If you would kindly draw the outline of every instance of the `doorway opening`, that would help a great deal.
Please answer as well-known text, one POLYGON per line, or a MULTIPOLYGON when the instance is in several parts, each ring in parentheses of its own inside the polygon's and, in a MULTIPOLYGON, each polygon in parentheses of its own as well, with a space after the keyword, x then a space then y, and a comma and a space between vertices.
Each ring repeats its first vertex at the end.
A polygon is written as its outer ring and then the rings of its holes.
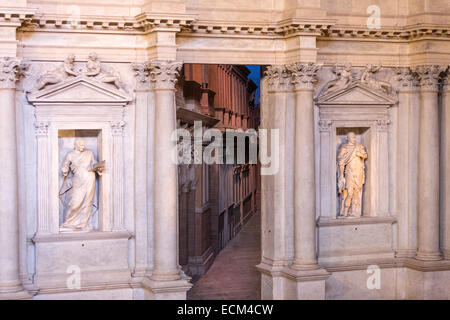
POLYGON ((179 263, 185 274, 191 277, 194 286, 188 293, 188 299, 260 299, 260 275, 255 267, 260 261, 260 203, 261 195, 258 155, 252 152, 257 148, 257 137, 252 136, 253 131, 257 132, 260 122, 260 91, 261 67, 255 66, 212 64, 184 64, 177 86, 176 97, 178 127, 184 138, 179 140, 179 145, 186 152, 186 146, 181 143, 189 135, 191 155, 190 161, 179 163, 178 168, 179 198, 178 208, 179 218, 179 263), (208 155, 217 160, 211 162, 208 155))

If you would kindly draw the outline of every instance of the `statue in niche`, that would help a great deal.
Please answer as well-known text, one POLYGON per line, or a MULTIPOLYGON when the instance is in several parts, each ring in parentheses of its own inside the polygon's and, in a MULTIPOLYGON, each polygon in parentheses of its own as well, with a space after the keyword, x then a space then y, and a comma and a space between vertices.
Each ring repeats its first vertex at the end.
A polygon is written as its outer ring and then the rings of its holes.
POLYGON ((69 76, 78 76, 79 74, 74 70, 75 56, 72 54, 66 58, 61 67, 47 72, 40 77, 37 84, 37 90, 41 90, 46 86, 50 84, 56 84, 61 82, 65 80, 69 76))
POLYGON ((322 90, 321 94, 339 90, 344 89, 348 87, 353 83, 352 68, 350 63, 346 63, 343 67, 340 67, 339 64, 334 65, 333 70, 334 73, 336 74, 337 78, 328 82, 322 90))
POLYGON ((70 192, 69 200, 65 210, 65 219, 61 229, 64 230, 89 231, 88 221, 91 215, 96 184, 96 172, 100 177, 103 173, 105 168, 104 161, 100 162, 96 162, 93 151, 85 149, 86 142, 82 139, 77 139, 74 145, 74 149, 67 154, 62 165, 62 173, 64 180, 59 193, 60 197, 65 197, 70 192), (70 170, 73 175, 72 179, 68 178, 70 170))
POLYGON ((392 93, 392 85, 388 82, 376 79, 372 75, 377 72, 381 69, 381 66, 374 66, 370 64, 368 64, 365 69, 361 77, 361 83, 362 83, 373 89, 381 91, 389 95, 393 94, 392 93))
POLYGON ((368 156, 364 147, 364 146, 357 141, 355 133, 349 132, 346 137, 346 141, 339 149, 337 158, 338 172, 338 191, 341 197, 341 204, 340 217, 361 217, 362 189, 365 182, 365 166, 364 162, 368 156))

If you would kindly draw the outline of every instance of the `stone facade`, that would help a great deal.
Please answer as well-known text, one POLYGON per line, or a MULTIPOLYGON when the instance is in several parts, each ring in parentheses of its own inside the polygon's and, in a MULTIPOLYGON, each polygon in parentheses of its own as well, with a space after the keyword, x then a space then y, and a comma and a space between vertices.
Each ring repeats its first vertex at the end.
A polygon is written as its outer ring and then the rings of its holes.
MULTIPOLYGON (((253 64, 264 65, 266 72, 261 84, 261 128, 278 130, 278 139, 267 140, 278 149, 276 171, 261 178, 262 258, 257 268, 261 271, 261 297, 268 299, 330 299, 355 298, 378 299, 450 299, 450 230, 449 87, 448 83, 450 14, 447 1, 431 0, 353 1, 313 0, 249 1, 189 0, 102 0, 94 3, 28 0, 12 1, 0 0, 0 97, 2 102, 0 121, 1 151, 0 194, 0 299, 100 298, 109 299, 184 299, 191 285, 179 262, 179 168, 171 157, 176 144, 171 135, 177 129, 177 87, 182 64, 244 65, 253 64), (105 173, 98 179, 94 199, 98 209, 92 218, 90 232, 63 233, 59 229, 61 222, 59 191, 61 158, 80 136, 99 161, 105 161, 105 173), (362 193, 362 217, 338 219, 339 205, 336 182, 336 152, 348 130, 354 132, 367 151, 365 184, 362 193), (370 271, 377 278, 374 285, 367 284, 370 271)), ((213 82, 210 87, 201 87, 200 107, 204 116, 218 118, 224 126, 252 127, 236 103, 220 105, 228 95, 212 99, 213 82)))

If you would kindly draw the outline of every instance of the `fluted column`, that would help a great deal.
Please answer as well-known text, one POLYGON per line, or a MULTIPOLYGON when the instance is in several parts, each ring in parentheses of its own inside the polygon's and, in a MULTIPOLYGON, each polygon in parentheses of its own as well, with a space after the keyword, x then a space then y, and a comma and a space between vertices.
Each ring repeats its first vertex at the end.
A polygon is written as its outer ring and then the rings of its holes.
POLYGON ((450 72, 448 69, 444 78, 442 92, 441 138, 441 165, 442 170, 441 179, 441 207, 443 226, 443 240, 442 247, 445 260, 450 260, 450 185, 450 72))
POLYGON ((410 68, 402 68, 397 70, 398 94, 399 106, 397 122, 397 178, 397 185, 401 192, 397 192, 397 198, 398 212, 397 216, 398 222, 398 239, 396 256, 400 258, 414 257, 416 255, 417 243, 417 206, 415 202, 416 197, 417 179, 418 135, 417 131, 418 112, 417 108, 419 99, 418 93, 417 80, 410 68))
POLYGON ((154 182, 153 186, 154 202, 154 266, 151 278, 155 280, 176 280, 180 278, 178 266, 177 233, 177 197, 178 193, 177 172, 177 166, 171 157, 177 142, 171 141, 172 134, 176 129, 175 85, 179 71, 183 65, 179 62, 154 61, 150 63, 155 103, 155 127, 154 144, 155 148, 154 165, 154 182))
POLYGON ((291 66, 296 95, 295 122, 294 177, 295 181, 294 188, 294 252, 293 269, 304 270, 318 269, 316 254, 316 195, 315 166, 315 147, 313 85, 316 80, 316 75, 321 66, 313 64, 296 64, 291 66))
POLYGON ((420 108, 419 115, 420 119, 419 130, 419 150, 418 173, 418 248, 416 259, 421 260, 438 260, 442 258, 439 249, 439 140, 438 94, 439 77, 444 68, 437 66, 419 66, 415 70, 420 83, 420 108))
POLYGON ((4 57, 0 59, 0 99, 1 103, 0 108, 0 168, 0 243, 0 299, 18 299, 30 297, 27 291, 22 286, 19 276, 19 223, 18 200, 18 165, 16 129, 15 90, 16 82, 22 66, 19 59, 15 58, 4 57))

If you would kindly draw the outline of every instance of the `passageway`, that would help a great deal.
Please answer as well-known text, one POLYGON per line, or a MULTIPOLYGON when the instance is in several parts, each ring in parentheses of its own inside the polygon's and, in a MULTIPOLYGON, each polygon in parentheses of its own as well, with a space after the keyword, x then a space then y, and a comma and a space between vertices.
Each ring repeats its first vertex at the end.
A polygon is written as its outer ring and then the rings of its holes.
POLYGON ((188 293, 188 300, 201 300, 205 299, 214 300, 224 300, 228 299, 233 300, 260 299, 260 275, 255 267, 260 261, 261 244, 260 239, 260 213, 257 211, 243 227, 236 237, 231 240, 223 250, 219 253, 210 269, 199 280, 188 293))

